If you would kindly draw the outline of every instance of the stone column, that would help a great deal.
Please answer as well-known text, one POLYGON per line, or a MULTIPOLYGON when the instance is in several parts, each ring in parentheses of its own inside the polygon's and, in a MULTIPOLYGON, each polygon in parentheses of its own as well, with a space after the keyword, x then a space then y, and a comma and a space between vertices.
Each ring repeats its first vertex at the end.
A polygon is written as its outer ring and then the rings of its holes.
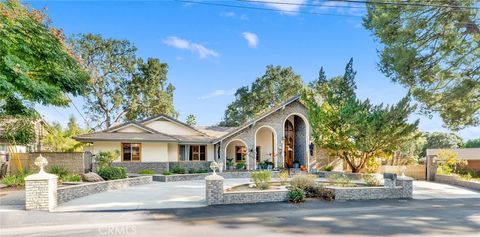
POLYGON ((394 179, 384 179, 384 186, 387 188, 395 188, 396 184, 396 180, 394 179))
POLYGON ((223 195, 224 189, 223 185, 224 181, 224 177, 214 174, 210 175, 205 178, 206 182, 206 197, 207 205, 214 205, 223 204, 224 200, 223 195))
POLYGON ((55 175, 43 172, 28 176, 25 179, 26 210, 33 210, 50 211, 57 206, 57 176, 55 175))
POLYGON ((402 186, 402 193, 401 198, 407 198, 411 199, 413 196, 413 178, 407 177, 399 177, 396 182, 396 183, 398 186, 402 186))
POLYGON ((427 155, 426 160, 426 166, 427 178, 426 176, 427 181, 435 181, 435 177, 437 169, 437 163, 434 155, 427 155))

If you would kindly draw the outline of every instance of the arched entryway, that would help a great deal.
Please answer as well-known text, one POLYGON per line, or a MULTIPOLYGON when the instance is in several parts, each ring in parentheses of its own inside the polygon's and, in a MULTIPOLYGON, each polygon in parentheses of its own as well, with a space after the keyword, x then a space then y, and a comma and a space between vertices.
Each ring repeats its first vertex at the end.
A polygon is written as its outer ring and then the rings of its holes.
POLYGON ((256 168, 265 169, 271 169, 275 167, 276 162, 278 154, 276 148, 276 132, 272 127, 268 126, 262 126, 256 130, 255 135, 255 158, 256 168))
POLYGON ((283 142, 284 168, 298 168, 302 167, 308 168, 308 129, 306 119, 303 115, 297 114, 293 114, 288 116, 284 122, 283 137, 283 142))
POLYGON ((242 140, 238 139, 235 139, 231 141, 225 146, 225 163, 224 168, 227 169, 229 168, 228 165, 233 162, 234 167, 237 167, 237 164, 242 163, 244 163, 246 168, 248 168, 249 163, 248 154, 248 147, 246 143, 242 140))

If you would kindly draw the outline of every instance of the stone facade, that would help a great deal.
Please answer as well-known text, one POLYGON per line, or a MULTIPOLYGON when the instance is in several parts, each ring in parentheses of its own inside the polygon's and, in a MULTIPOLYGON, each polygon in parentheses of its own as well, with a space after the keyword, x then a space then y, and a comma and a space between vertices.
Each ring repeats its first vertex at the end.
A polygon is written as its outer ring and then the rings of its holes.
POLYGON ((297 151, 297 155, 302 157, 297 157, 304 161, 307 168, 309 168, 311 163, 315 163, 315 159, 310 159, 309 149, 310 139, 310 129, 307 117, 307 110, 304 105, 298 101, 294 101, 266 117, 257 121, 247 128, 241 130, 237 133, 232 135, 221 141, 220 146, 220 158, 224 165, 226 164, 226 147, 231 141, 238 140, 243 142, 247 147, 247 161, 248 169, 252 170, 255 169, 255 148, 256 146, 255 141, 256 131, 262 127, 267 126, 273 128, 275 131, 276 136, 274 140, 276 145, 274 153, 279 154, 275 159, 275 167, 284 167, 284 149, 283 145, 284 129, 284 124, 287 118, 288 118, 292 115, 300 116, 296 119, 304 118, 304 125, 300 125, 298 129, 302 129, 306 132, 296 134, 302 141, 295 142, 301 147, 298 148, 303 150, 301 151, 297 151))
POLYGON ((206 182, 206 197, 207 205, 213 205, 224 204, 224 188, 223 186, 224 182, 224 178, 220 176, 216 175, 210 175, 205 178, 206 182))
POLYGON ((334 193, 335 200, 363 200, 386 199, 411 199, 413 194, 413 179, 408 177, 401 177, 396 180, 385 180, 385 186, 371 187, 347 187, 327 186, 326 189, 334 193))
MULTIPOLYGON (((126 167, 128 173, 137 173, 143 170, 152 170, 156 172, 154 173, 160 174, 166 171, 169 171, 172 167, 179 166, 186 168, 187 170, 192 169, 210 169, 209 167, 211 162, 196 161, 194 162, 112 162, 112 166, 126 167)), ((96 168, 96 165, 93 166, 96 168)))
MULTIPOLYGON (((202 180, 206 178, 208 176, 212 174, 210 173, 202 173, 198 174, 183 174, 161 175, 153 175, 153 181, 164 182, 176 182, 181 181, 198 180, 202 180)), ((240 178, 250 178, 251 173, 249 172, 225 172, 221 173, 216 173, 220 176, 227 179, 240 178)), ((272 171, 272 176, 273 178, 278 177, 279 172, 277 171, 272 171)), ((136 174, 131 174, 134 175, 138 175, 136 174)))
POLYGON ((58 188, 56 195, 57 202, 59 204, 70 201, 70 200, 94 194, 107 191, 125 188, 131 186, 147 184, 152 182, 152 176, 139 176, 139 177, 108 181, 89 183, 75 185, 58 188))
POLYGON ((466 188, 480 191, 480 182, 468 181, 464 180, 460 180, 457 176, 449 175, 440 175, 436 174, 435 179, 436 182, 438 182, 453 185, 464 187, 466 188))
POLYGON ((56 175, 45 173, 39 173, 37 174, 31 175, 25 178, 25 195, 26 201, 25 205, 27 210, 34 210, 49 211, 57 206, 57 197, 56 199, 57 191, 57 181, 58 179, 56 175))
POLYGON ((277 202, 283 202, 288 201, 288 190, 279 190, 255 191, 233 192, 226 192, 222 195, 224 200, 223 204, 237 204, 254 203, 277 202))

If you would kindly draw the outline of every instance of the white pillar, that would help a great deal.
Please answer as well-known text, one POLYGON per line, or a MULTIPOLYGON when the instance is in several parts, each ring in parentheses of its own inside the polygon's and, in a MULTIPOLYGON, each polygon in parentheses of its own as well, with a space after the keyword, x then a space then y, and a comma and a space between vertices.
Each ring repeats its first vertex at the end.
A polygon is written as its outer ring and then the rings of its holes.
POLYGON ((33 210, 50 211, 57 206, 57 176, 49 173, 42 172, 40 173, 28 176, 25 179, 26 208, 26 210, 33 210))

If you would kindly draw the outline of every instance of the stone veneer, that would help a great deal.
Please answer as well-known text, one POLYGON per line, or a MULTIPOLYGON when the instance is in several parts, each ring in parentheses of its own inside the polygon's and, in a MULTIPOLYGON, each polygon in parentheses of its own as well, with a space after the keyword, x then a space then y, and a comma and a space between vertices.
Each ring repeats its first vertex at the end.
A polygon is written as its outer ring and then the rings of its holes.
POLYGON ((147 184, 152 182, 152 176, 141 176, 139 177, 129 178, 125 179, 105 181, 99 182, 87 183, 69 186, 61 187, 56 190, 57 203, 59 204, 70 201, 70 200, 94 194, 107 191, 125 188, 131 186, 147 184))
POLYGON ((459 186, 471 189, 480 191, 480 183, 478 182, 463 180, 459 179, 459 177, 452 175, 442 175, 436 174, 435 177, 435 181, 438 182, 453 185, 459 186))
MULTIPOLYGON (((253 170, 255 169, 255 157, 254 152, 250 152, 251 149, 255 151, 255 134, 257 130, 263 126, 268 126, 274 128, 276 135, 275 139, 276 147, 275 154, 281 154, 275 158, 276 167, 284 167, 283 147, 282 142, 284 134, 284 121, 291 115, 300 115, 307 118, 307 110, 304 105, 297 101, 296 101, 289 104, 268 116, 256 122, 250 126, 231 136, 222 141, 220 147, 220 156, 224 165, 226 164, 225 157, 226 156, 225 151, 227 145, 230 141, 237 140, 243 141, 247 146, 249 150, 248 153, 248 169, 253 170)), ((315 160, 309 156, 309 146, 310 142, 305 143, 304 151, 305 157, 301 159, 309 162, 310 163, 315 162, 315 160)), ((308 121, 304 121, 307 129, 309 129, 308 121)), ((309 134, 301 136, 309 136, 309 134)), ((309 165, 305 164, 309 167, 309 165)))
POLYGON ((43 172, 32 175, 25 177, 25 201, 26 210, 32 210, 49 211, 57 206, 57 197, 56 199, 57 191, 57 183, 58 177, 55 175, 43 172))
POLYGON ((209 167, 211 162, 194 161, 196 162, 112 162, 112 166, 126 167, 128 173, 137 173, 143 170, 152 170, 156 173, 162 173, 169 170, 177 165, 183 167, 187 169, 196 169, 205 168, 209 169, 209 167))
MULTIPOLYGON (((206 178, 207 176, 213 174, 211 173, 201 173, 197 174, 183 174, 161 175, 157 174, 149 176, 153 176, 153 181, 164 182, 176 182, 181 181, 198 180, 202 180, 206 178)), ((251 172, 225 172, 221 173, 217 173, 218 175, 228 179, 237 178, 250 178, 251 174, 251 172)), ((272 177, 278 177, 279 172, 277 171, 273 171, 272 173, 272 177)), ((128 174, 131 176, 142 176, 139 174, 128 174)))
POLYGON ((399 177, 395 182, 395 187, 393 184, 393 180, 385 180, 385 186, 369 187, 347 187, 327 186, 326 189, 334 193, 335 200, 363 200, 386 199, 411 199, 413 194, 413 179, 409 177, 399 177))

